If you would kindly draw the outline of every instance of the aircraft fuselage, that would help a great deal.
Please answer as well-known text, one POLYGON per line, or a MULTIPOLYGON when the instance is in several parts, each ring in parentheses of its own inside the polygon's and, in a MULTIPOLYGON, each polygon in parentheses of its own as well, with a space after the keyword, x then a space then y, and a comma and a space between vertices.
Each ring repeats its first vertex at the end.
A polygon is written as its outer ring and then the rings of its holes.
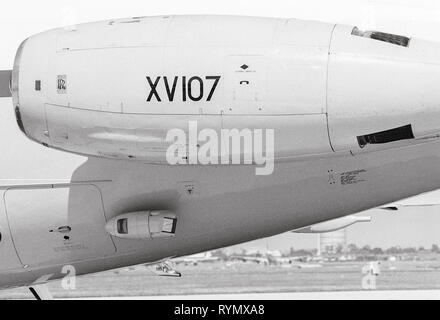
POLYGON ((68 167, 56 169, 65 180, 52 179, 36 180, 32 173, 27 183, 16 180, 21 173, 4 172, 13 182, 0 185, 4 203, 0 208, 0 252, 0 287, 26 285, 61 278, 64 265, 73 265, 79 275, 187 255, 274 235, 355 213, 440 187, 439 109, 440 91, 436 88, 440 74, 440 45, 395 35, 362 32, 352 27, 296 20, 202 16, 198 17, 154 17, 108 21, 49 31, 26 40, 18 51, 12 78, 14 109, 20 129, 34 142, 33 152, 24 154, 33 171, 69 162, 68 167), (166 138, 169 131, 178 128, 191 135, 188 122, 197 122, 200 129, 209 129, 222 138, 225 130, 274 130, 274 141, 273 172, 259 176, 255 170, 259 165, 252 156, 249 163, 231 165, 223 163, 224 159, 247 157, 248 149, 234 149, 224 157, 222 146, 217 147, 219 161, 207 164, 191 163, 191 152, 183 156, 189 163, 169 165, 166 153, 170 143, 166 138))

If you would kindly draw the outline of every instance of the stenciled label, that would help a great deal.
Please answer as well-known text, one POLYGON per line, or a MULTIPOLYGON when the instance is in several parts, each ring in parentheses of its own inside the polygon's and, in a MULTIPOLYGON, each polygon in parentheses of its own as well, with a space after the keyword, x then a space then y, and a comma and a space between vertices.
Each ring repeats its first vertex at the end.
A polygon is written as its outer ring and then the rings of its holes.
POLYGON ((175 77, 161 76, 153 77, 147 76, 146 78, 148 83, 149 91, 146 101, 149 102, 158 102, 167 101, 172 102, 177 100, 182 102, 191 101, 195 102, 202 101, 211 101, 220 82, 221 76, 207 76, 203 77, 195 76, 190 77, 186 76, 173 76, 175 77))

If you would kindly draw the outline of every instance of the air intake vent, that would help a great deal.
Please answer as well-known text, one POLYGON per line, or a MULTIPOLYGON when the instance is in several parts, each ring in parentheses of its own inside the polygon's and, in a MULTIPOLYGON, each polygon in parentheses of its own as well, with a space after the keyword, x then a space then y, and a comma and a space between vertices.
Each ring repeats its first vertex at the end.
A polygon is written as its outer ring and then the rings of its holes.
POLYGON ((408 125, 396 128, 384 131, 366 135, 356 137, 358 141, 360 147, 363 148, 368 144, 383 144, 402 140, 415 139, 412 129, 412 125, 408 125))
POLYGON ((409 46, 410 38, 403 36, 375 31, 362 31, 355 27, 352 32, 352 35, 368 38, 400 46, 407 47, 409 46))

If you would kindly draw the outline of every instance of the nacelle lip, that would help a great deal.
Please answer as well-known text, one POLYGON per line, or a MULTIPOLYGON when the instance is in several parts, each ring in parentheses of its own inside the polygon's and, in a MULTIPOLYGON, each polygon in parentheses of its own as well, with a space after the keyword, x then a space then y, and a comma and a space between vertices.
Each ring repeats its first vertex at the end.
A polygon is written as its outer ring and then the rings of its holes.
POLYGON ((17 50, 17 52, 15 57, 11 78, 10 85, 11 95, 12 93, 13 104, 14 108, 19 106, 20 102, 19 95, 19 88, 20 70, 20 66, 23 50, 28 39, 27 39, 22 42, 17 50))

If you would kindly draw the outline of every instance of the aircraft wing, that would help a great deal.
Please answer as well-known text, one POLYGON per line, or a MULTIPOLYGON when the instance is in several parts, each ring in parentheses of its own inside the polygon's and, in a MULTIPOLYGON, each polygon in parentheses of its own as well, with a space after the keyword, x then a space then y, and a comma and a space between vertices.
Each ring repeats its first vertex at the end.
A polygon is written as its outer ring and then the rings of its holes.
POLYGON ((357 216, 351 215, 336 219, 323 222, 306 227, 294 230, 291 232, 298 233, 324 233, 331 232, 343 229, 348 227, 356 223, 365 222, 371 222, 371 216, 357 216))
POLYGON ((0 70, 0 97, 11 97, 10 82, 12 71, 10 70, 0 70))
POLYGON ((427 207, 431 207, 440 206, 440 203, 424 204, 408 204, 395 203, 385 206, 379 208, 381 209, 391 211, 398 211, 399 209, 413 207, 418 208, 427 207))
POLYGON ((380 209, 392 211, 397 211, 400 209, 412 207, 431 207, 440 206, 440 191, 435 191, 433 192, 423 193, 423 194, 405 199, 392 203, 385 205, 380 207, 380 209))

